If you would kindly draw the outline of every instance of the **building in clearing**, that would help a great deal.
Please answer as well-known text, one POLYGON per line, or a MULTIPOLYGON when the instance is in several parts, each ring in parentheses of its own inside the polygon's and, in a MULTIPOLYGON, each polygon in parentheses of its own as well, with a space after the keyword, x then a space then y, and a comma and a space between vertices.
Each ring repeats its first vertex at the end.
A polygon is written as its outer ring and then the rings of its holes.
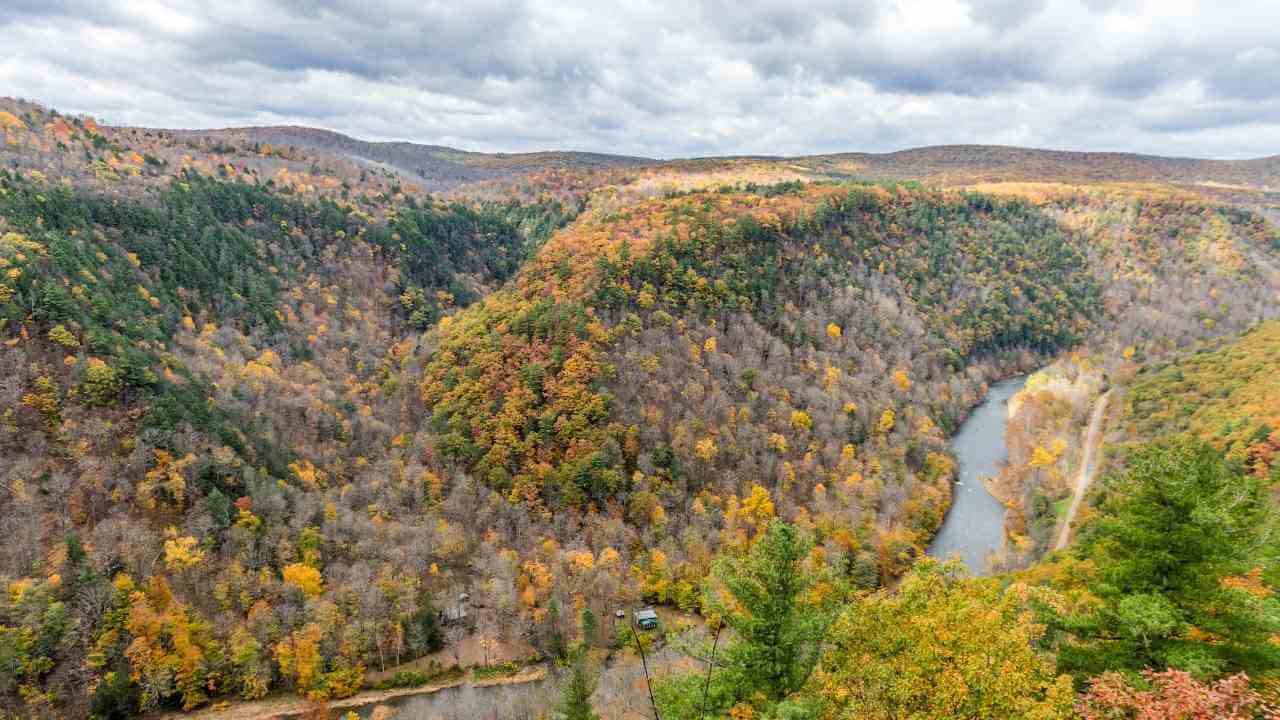
POLYGON ((658 617, 655 611, 651 608, 644 608, 634 613, 635 624, 642 629, 647 630, 655 629, 658 625, 658 617))
POLYGON ((461 624, 465 624, 468 619, 468 608, 469 594, 463 593, 458 596, 456 604, 451 605, 445 608, 441 613, 441 619, 444 625, 461 624))

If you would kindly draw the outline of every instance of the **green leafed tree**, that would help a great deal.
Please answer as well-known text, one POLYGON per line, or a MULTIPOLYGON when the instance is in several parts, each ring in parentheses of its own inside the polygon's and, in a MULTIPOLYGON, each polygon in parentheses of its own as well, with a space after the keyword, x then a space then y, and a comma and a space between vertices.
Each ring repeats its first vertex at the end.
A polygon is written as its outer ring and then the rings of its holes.
POLYGON ((814 668, 838 593, 826 569, 809 562, 813 541, 797 527, 775 518, 745 554, 720 558, 705 591, 708 615, 723 622, 733 640, 720 649, 709 687, 703 687, 707 677, 701 673, 682 676, 660 684, 657 690, 664 717, 675 718, 706 716, 727 716, 736 709, 739 716, 749 705, 755 715, 794 705, 793 695, 804 686, 814 668), (704 689, 707 700, 703 708, 704 689))
POLYGON ((1264 479, 1235 467, 1211 447, 1190 443, 1142 447, 1129 458, 1123 471, 1108 480, 1100 506, 1101 517, 1084 531, 1080 551, 1097 565, 1096 575, 1088 588, 1101 600, 1096 611, 1067 619, 1066 627, 1077 640, 1063 645, 1063 666, 1092 675, 1103 671, 1172 667, 1203 675, 1242 670, 1254 674, 1280 668, 1280 647, 1269 641, 1280 628, 1280 603, 1269 588, 1275 573, 1275 515, 1264 479))
POLYGON ((562 697, 559 709, 565 720, 598 720, 598 716, 593 710, 590 699, 596 688, 597 678, 594 670, 591 666, 585 647, 581 647, 571 653, 569 670, 562 688, 562 697))

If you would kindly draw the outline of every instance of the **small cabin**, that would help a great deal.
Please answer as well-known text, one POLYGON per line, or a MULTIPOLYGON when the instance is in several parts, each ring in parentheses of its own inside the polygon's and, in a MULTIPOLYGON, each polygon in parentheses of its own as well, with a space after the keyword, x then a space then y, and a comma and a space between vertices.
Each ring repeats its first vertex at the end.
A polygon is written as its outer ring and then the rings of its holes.
POLYGON ((443 625, 466 624, 468 617, 468 606, 469 596, 466 592, 459 595, 455 604, 448 606, 440 613, 443 625))
POLYGON ((634 613, 635 624, 640 628, 646 630, 652 630, 657 628, 658 624, 658 617, 655 611, 651 608, 644 608, 634 613))

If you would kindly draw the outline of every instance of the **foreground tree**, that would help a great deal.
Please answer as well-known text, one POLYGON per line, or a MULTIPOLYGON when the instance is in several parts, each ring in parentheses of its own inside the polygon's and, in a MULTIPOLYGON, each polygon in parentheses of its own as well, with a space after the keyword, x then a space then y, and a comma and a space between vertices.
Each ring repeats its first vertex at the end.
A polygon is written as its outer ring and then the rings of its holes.
POLYGON ((1280 719, 1280 709, 1267 703, 1259 694, 1250 688, 1248 676, 1242 673, 1211 683, 1201 683, 1184 671, 1169 670, 1162 672, 1144 671, 1139 682, 1135 684, 1119 673, 1106 673, 1094 679, 1079 703, 1079 714, 1086 720, 1251 720, 1255 718, 1280 719))
POLYGON ((1100 509, 1103 516, 1084 532, 1081 550, 1098 568, 1089 588, 1100 601, 1094 610, 1067 619, 1065 627, 1077 641, 1065 644, 1060 654, 1064 667, 1091 675, 1105 671, 1168 667, 1205 675, 1244 670, 1256 675, 1280 667, 1280 647, 1270 640, 1280 629, 1280 604, 1268 582, 1274 567, 1275 548, 1268 542, 1275 525, 1265 481, 1232 466, 1209 446, 1183 444, 1142 448, 1129 459, 1125 471, 1106 485, 1100 509))
POLYGON ((1043 628, 1035 624, 1026 610, 1021 586, 1003 590, 989 581, 963 579, 958 566, 924 558, 906 577, 896 592, 882 591, 848 607, 832 627, 821 663, 806 689, 824 720, 887 720, 901 718, 1053 719, 1071 717, 1073 692, 1069 676, 1056 674, 1053 660, 1034 648, 1043 628))
POLYGON ((817 567, 809 560, 813 541, 793 525, 774 518, 744 555, 723 558, 717 562, 705 592, 707 614, 728 627, 733 639, 719 654, 708 688, 705 674, 684 675, 660 685, 657 690, 665 718, 700 717, 705 693, 707 715, 738 715, 773 711, 803 687, 815 665, 837 593, 824 567, 817 567))

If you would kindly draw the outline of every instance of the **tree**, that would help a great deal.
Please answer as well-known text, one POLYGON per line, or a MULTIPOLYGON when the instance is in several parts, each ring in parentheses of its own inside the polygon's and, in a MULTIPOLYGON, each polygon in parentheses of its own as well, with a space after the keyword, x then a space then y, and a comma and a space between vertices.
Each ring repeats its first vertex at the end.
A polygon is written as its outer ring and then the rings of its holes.
POLYGON ((301 563, 291 563, 283 569, 282 576, 285 583, 296 587, 309 597, 317 597, 323 592, 323 579, 319 570, 301 563))
POLYGON ((424 593, 421 597, 418 610, 413 616, 410 625, 411 641, 417 651, 423 654, 435 652, 443 648, 445 644, 444 634, 440 621, 440 612, 435 608, 431 595, 424 593))
POLYGON ((123 383, 119 372, 98 358, 89 358, 84 373, 84 378, 80 387, 91 404, 106 405, 111 403, 121 391, 123 383))
POLYGON ((1106 673, 1094 679, 1079 704, 1080 716, 1086 720, 1248 720, 1261 717, 1269 718, 1280 717, 1280 709, 1270 705, 1256 692, 1250 689, 1248 676, 1241 673, 1210 683, 1201 683, 1185 672, 1174 670, 1160 672, 1142 671, 1140 683, 1133 685, 1123 674, 1112 672, 1106 673))
MULTIPOLYGON (((734 639, 718 658, 706 710, 722 714, 743 703, 765 710, 792 695, 804 685, 818 658, 819 647, 837 595, 825 567, 814 567, 809 561, 813 541, 793 525, 774 518, 743 556, 721 558, 715 565, 705 593, 707 615, 724 621, 734 639)), ((661 683, 657 689, 664 717, 694 717, 700 715, 704 676, 699 672, 661 683)))
POLYGON ((584 645, 571 653, 569 672, 562 689, 562 697, 559 709, 566 720, 598 720, 598 715, 593 711, 590 699, 596 688, 597 680, 595 672, 589 665, 589 661, 584 645))
POLYGON ((1063 627, 1078 639, 1061 648, 1064 666, 1091 674, 1111 670, 1169 667, 1204 674, 1238 671, 1261 672, 1280 667, 1280 648, 1269 640, 1280 628, 1280 603, 1260 579, 1275 560, 1267 542, 1275 519, 1264 480, 1234 467, 1210 446, 1184 442, 1171 445, 1152 445, 1137 450, 1119 475, 1108 479, 1100 506, 1101 518, 1083 530, 1080 552, 1095 562, 1097 570, 1089 589, 1101 600, 1096 610, 1064 619, 1063 627))
POLYGON ((598 627, 598 622, 590 607, 583 607, 580 616, 581 642, 583 647, 589 647, 596 634, 598 627))
MULTIPOLYGON (((91 716, 99 720, 127 720, 137 717, 140 704, 139 688, 130 680, 130 671, 117 669, 106 672, 93 691, 91 702, 91 716)), ((127 667, 127 659, 121 662, 127 667)))
POLYGON ((145 592, 133 591, 126 627, 132 639, 125 653, 133 669, 133 679, 141 688, 141 707, 146 710, 158 708, 163 701, 176 696, 180 698, 183 709, 188 710, 206 702, 210 691, 217 691, 217 672, 210 662, 210 651, 217 649, 212 627, 194 608, 176 599, 162 575, 151 577, 145 592))
POLYGON ((199 549, 196 538, 188 536, 178 536, 176 528, 171 526, 166 533, 167 537, 164 544, 164 557, 166 565, 171 571, 177 572, 189 569, 198 565, 205 560, 205 553, 199 549))
POLYGON ((817 699, 823 720, 887 720, 906 717, 919 718, 1051 719, 1071 717, 1073 693, 1069 675, 1056 675, 1052 658, 1033 647, 1042 631, 1025 609, 1018 586, 1004 591, 990 581, 964 579, 959 565, 922 558, 895 592, 881 591, 848 607, 833 626, 819 666, 805 691, 817 699))

